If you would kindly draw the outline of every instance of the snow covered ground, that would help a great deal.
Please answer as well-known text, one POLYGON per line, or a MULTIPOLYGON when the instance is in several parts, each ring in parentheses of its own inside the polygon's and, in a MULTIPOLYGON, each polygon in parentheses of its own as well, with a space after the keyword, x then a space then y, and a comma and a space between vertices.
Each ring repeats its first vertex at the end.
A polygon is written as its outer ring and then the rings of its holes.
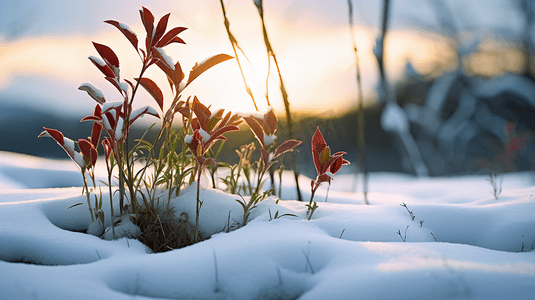
MULTIPOLYGON (((235 200, 240 197, 209 189, 201 189, 202 205, 200 223, 202 235, 211 238, 189 247, 158 254, 147 253, 145 246, 135 239, 104 240, 81 232, 88 228, 90 218, 86 204, 67 209, 72 205, 86 200, 81 194, 81 176, 70 161, 52 161, 0 151, 0 299, 348 299, 535 299, 535 218, 535 179, 530 172, 504 175, 501 196, 495 201, 485 176, 471 176, 421 179, 399 174, 372 174, 370 180, 369 206, 363 205, 362 195, 354 192, 355 175, 336 175, 325 204, 326 185, 315 196, 319 206, 311 221, 307 221, 305 203, 292 200, 267 199, 254 210, 247 226, 231 232, 223 232, 229 217, 241 221, 241 208, 235 200), (298 215, 270 220, 276 211, 298 215)), ((180 197, 171 200, 177 212, 195 213, 195 185, 182 190, 180 197)), ((283 199, 295 199, 290 173, 283 182, 283 199)), ((302 186, 308 187, 311 179, 302 177, 302 186)), ((104 200, 104 209, 109 217, 109 204, 104 200)))

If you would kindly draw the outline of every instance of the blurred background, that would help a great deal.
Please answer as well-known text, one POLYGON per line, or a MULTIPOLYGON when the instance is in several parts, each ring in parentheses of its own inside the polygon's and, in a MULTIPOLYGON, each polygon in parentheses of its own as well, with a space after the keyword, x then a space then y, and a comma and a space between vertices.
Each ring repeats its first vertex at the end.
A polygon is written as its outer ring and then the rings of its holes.
MULTIPOLYGON (((393 171, 425 176, 481 173, 490 168, 503 172, 534 169, 535 89, 533 55, 535 32, 535 3, 527 0, 391 0, 385 10, 385 1, 353 0, 354 35, 359 54, 365 124, 366 166, 368 171, 393 171), (384 77, 381 71, 379 61, 383 63, 384 77)), ((186 73, 196 62, 218 53, 233 54, 225 27, 220 2, 216 0, 176 1, 127 1, 1 0, 0 5, 0 150, 49 157, 65 158, 65 153, 51 140, 37 140, 43 126, 60 130, 71 139, 86 138, 90 133, 91 124, 79 123, 81 118, 92 113, 95 103, 86 93, 78 90, 80 83, 89 82, 101 89, 109 101, 120 100, 119 95, 86 57, 97 54, 90 41, 109 45, 119 57, 123 79, 137 77, 141 62, 130 44, 117 29, 102 21, 111 19, 126 24, 143 39, 144 33, 138 11, 142 5, 150 9, 157 19, 170 11, 169 27, 184 26, 189 28, 181 36, 188 45, 173 44, 166 48, 167 55, 180 62, 186 73)), ((310 139, 318 125, 333 151, 345 150, 352 164, 350 172, 360 171, 358 137, 358 95, 355 60, 349 22, 348 2, 344 0, 265 0, 264 5, 265 24, 286 86, 295 128, 294 138, 304 141, 297 156, 300 172, 315 177, 310 152, 310 139)), ((268 63, 258 11, 252 0, 225 0, 225 6, 231 30, 251 62, 243 65, 261 112, 267 109, 265 97, 268 63)), ((187 95, 197 95, 202 102, 215 108, 244 112, 254 111, 253 103, 246 92, 236 63, 231 59, 209 70, 185 91, 187 95)), ((273 68, 268 82, 270 102, 280 118, 279 139, 286 138, 284 107, 277 76, 273 68)), ((229 161, 238 159, 232 149, 254 140, 246 130, 229 138, 226 155, 229 161)), ((161 86, 167 101, 173 99, 164 74, 155 67, 146 74, 161 86)), ((135 106, 154 105, 153 99, 143 91, 135 101, 135 106)), ((138 123, 139 133, 158 120, 149 116, 138 123)))

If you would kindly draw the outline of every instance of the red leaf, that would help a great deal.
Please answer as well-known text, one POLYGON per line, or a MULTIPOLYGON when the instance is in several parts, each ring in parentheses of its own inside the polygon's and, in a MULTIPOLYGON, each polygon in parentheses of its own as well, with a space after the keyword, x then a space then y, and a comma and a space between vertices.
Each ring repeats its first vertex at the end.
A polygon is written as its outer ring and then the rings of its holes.
POLYGON ((146 114, 152 115, 158 118, 160 118, 157 112, 152 107, 148 106, 144 106, 135 110, 131 113, 129 125, 131 126, 136 120, 146 114))
POLYGON ((298 146, 303 142, 300 141, 291 139, 284 142, 275 149, 273 159, 287 152, 292 151, 293 151, 294 148, 298 146))
POLYGON ((65 145, 64 144, 64 138, 63 134, 59 131, 54 129, 50 129, 43 127, 45 131, 42 132, 38 137, 38 138, 46 135, 47 134, 51 137, 61 146, 65 145))
POLYGON ((107 77, 115 77, 115 75, 114 73, 109 66, 98 58, 91 56, 89 57, 88 57, 95 66, 107 77))
POLYGON ((168 13, 161 18, 158 23, 155 34, 152 40, 152 46, 154 46, 164 34, 167 27, 168 19, 169 19, 170 13, 168 13))
POLYGON ((162 92, 155 82, 148 78, 133 78, 140 83, 140 85, 144 87, 147 91, 155 100, 162 111, 163 111, 163 103, 164 101, 162 92))
MULTIPOLYGON (((260 148, 261 156, 263 162, 265 167, 267 167, 269 160, 269 155, 267 151, 263 148, 260 148)), ((267 171, 267 168, 266 169, 267 171)))
POLYGON ((94 116, 87 116, 83 118, 82 117, 81 122, 88 121, 101 121, 102 119, 98 117, 94 116))
POLYGON ((319 157, 322 150, 327 146, 322 134, 321 133, 319 129, 319 127, 317 127, 317 129, 315 133, 312 138, 311 144, 313 159, 318 174, 322 174, 322 165, 319 157))
POLYGON ((102 128, 102 124, 98 123, 99 122, 94 122, 93 124, 92 131, 90 139, 90 141, 94 146, 95 148, 98 147, 99 142, 102 128))
MULTIPOLYGON (((321 175, 331 169, 330 168, 336 161, 337 160, 342 157, 343 154, 347 154, 344 152, 337 152, 335 155, 331 156, 329 160, 322 166, 322 170, 319 174, 321 175)), ((337 169, 336 171, 338 171, 337 169)))
POLYGON ((105 116, 111 128, 111 129, 115 130, 117 123, 112 113, 108 111, 108 112, 105 113, 105 116))
POLYGON ((200 63, 196 63, 194 67, 192 69, 189 74, 188 81, 186 85, 187 87, 194 80, 203 73, 212 67, 220 63, 233 58, 232 56, 225 54, 220 54, 213 56, 205 60, 200 63))
POLYGON ((152 36, 154 27, 154 17, 152 13, 147 8, 143 7, 142 6, 142 10, 140 10, 141 19, 144 26, 147 34, 146 39, 146 47, 147 51, 149 51, 152 40, 152 36))
POLYGON ((229 125, 218 129, 212 133, 212 134, 206 143, 206 144, 210 144, 211 142, 216 140, 219 139, 226 139, 223 137, 223 133, 224 134, 231 131, 238 131, 241 129, 237 126, 231 125, 229 125))
POLYGON ((276 116, 274 113, 273 109, 269 108, 268 112, 264 115, 263 124, 264 132, 269 135, 273 135, 275 132, 277 128, 278 121, 276 116))
MULTIPOLYGON (((155 47, 153 52, 152 50, 153 55, 157 59, 156 64, 167 76, 168 79, 172 89, 174 84, 175 85, 177 90, 178 90, 178 85, 183 78, 183 74, 181 69, 181 67, 179 72, 177 72, 176 67, 170 64, 169 63, 162 54, 163 50, 162 52, 158 51, 155 47), (182 77, 179 82, 176 77, 178 73, 181 73, 182 77)), ((177 61, 177 63, 178 64, 180 68, 180 66, 177 61)))
POLYGON ((244 117, 244 119, 249 126, 255 137, 264 148, 264 134, 262 128, 258 122, 254 117, 244 117))
POLYGON ((123 34, 130 42, 136 50, 137 51, 139 51, 138 46, 138 40, 137 35, 126 26, 125 25, 113 20, 108 20, 103 22, 110 24, 114 26, 122 32, 123 34))
POLYGON ((345 160, 344 160, 342 156, 339 156, 336 160, 330 167, 330 171, 333 175, 340 170, 340 168, 344 165, 349 165, 350 163, 349 161, 345 160))
MULTIPOLYGON (((99 54, 104 60, 112 69, 114 68, 119 69, 119 61, 117 56, 110 47, 109 47, 105 45, 94 42, 92 43, 99 54)), ((120 77, 117 74, 116 72, 116 77, 120 77)))
POLYGON ((78 147, 79 147, 82 154, 89 159, 90 165, 90 166, 94 166, 96 163, 98 156, 98 154, 93 144, 88 141, 84 139, 79 139, 78 142, 78 147))
MULTIPOLYGON (((178 37, 176 36, 188 28, 182 27, 175 27, 167 32, 158 42, 156 45, 156 47, 160 48, 168 45, 169 44, 173 42, 179 42, 177 41, 173 41, 173 40, 178 37)), ((179 38, 180 41, 184 44, 186 43, 179 38)))
POLYGON ((132 91, 136 90, 135 89, 135 88, 134 84, 130 81, 126 79, 123 80, 126 82, 127 82, 127 85, 128 83, 132 91))
POLYGON ((186 44, 186 42, 185 41, 178 37, 174 37, 167 45, 173 43, 177 43, 186 44))
POLYGON ((210 123, 210 119, 211 113, 209 109, 198 100, 197 96, 194 96, 194 99, 192 105, 192 109, 194 112, 199 122, 200 127, 208 133, 210 132, 209 127, 210 123))
POLYGON ((116 77, 105 77, 105 79, 109 81, 113 86, 117 88, 117 89, 122 95, 123 91, 121 88, 121 87, 118 82, 116 77))
POLYGON ((180 64, 177 60, 177 62, 175 65, 175 69, 174 73, 175 77, 175 85, 177 86, 177 90, 180 83, 181 83, 185 76, 184 72, 183 72, 180 64))

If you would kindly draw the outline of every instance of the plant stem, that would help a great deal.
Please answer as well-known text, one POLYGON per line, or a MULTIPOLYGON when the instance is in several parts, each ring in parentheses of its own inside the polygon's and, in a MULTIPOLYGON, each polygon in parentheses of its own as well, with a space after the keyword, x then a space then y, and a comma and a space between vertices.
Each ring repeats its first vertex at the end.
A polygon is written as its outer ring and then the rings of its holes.
POLYGON ((196 219, 195 224, 194 239, 194 243, 196 243, 199 241, 198 232, 199 219, 200 209, 200 183, 202 170, 202 166, 199 164, 198 168, 199 167, 197 179, 196 208, 196 219))
POLYGON ((353 21, 353 13, 352 0, 348 0, 349 14, 349 23, 351 38, 355 55, 356 69, 356 78, 358 90, 358 141, 357 139, 359 154, 360 152, 359 158, 357 164, 360 168, 362 172, 363 178, 363 191, 364 201, 366 205, 369 205, 367 194, 368 194, 368 176, 366 160, 365 130, 365 118, 363 104, 364 101, 363 98, 360 71, 360 67, 358 53, 355 37, 353 21))
MULTIPOLYGON (((128 187, 130 194, 130 201, 133 209, 137 214, 137 201, 136 192, 134 188, 133 181, 133 167, 134 161, 130 162, 129 151, 129 139, 130 117, 132 104, 137 91, 140 85, 141 79, 144 73, 148 69, 147 62, 148 60, 144 61, 139 75, 139 79, 136 83, 129 102, 125 101, 126 106, 123 109, 125 116, 125 121, 123 125, 123 134, 125 137, 124 147, 122 149, 121 154, 125 156, 126 163, 127 177, 126 183, 128 187)), ((124 195, 124 188, 122 188, 122 192, 124 195)), ((122 165, 120 165, 120 169, 122 169, 122 165)))
POLYGON ((317 207, 316 203, 313 200, 314 196, 316 192, 319 187, 319 184, 315 183, 314 186, 311 191, 311 196, 310 201, 308 207, 307 214, 310 213, 308 220, 311 220, 311 218, 314 212, 317 207))
POLYGON ((85 171, 86 170, 82 169, 82 173, 84 184, 85 191, 87 199, 88 208, 90 212, 91 220, 92 222, 96 221, 94 219, 93 213, 91 207, 90 200, 90 196, 87 184, 87 180, 86 176, 85 171))
MULTIPOLYGON (((238 43, 236 39, 231 32, 230 29, 229 21, 226 15, 226 11, 224 5, 223 0, 220 0, 220 2, 224 19, 224 23, 228 36, 229 40, 231 43, 235 57, 237 63, 240 71, 245 88, 247 93, 248 93, 252 100, 256 111, 259 111, 255 100, 251 89, 248 84, 243 71, 236 49, 236 47, 238 47, 244 55, 245 55, 241 49, 238 45, 238 43)), ((269 106, 269 102, 268 100, 268 104, 269 106)))
MULTIPOLYGON (((285 112, 286 114, 289 139, 293 139, 293 124, 291 116, 290 108, 290 104, 288 99, 288 95, 286 91, 276 56, 274 51, 271 45, 268 37, 267 30, 265 24, 263 6, 263 1, 259 0, 259 4, 258 11, 260 15, 262 27, 263 36, 266 49, 268 55, 268 59, 272 57, 276 67, 279 78, 280 84, 280 88, 285 108, 285 112)), ((302 202, 302 198, 299 186, 298 178, 299 174, 297 170, 296 157, 295 153, 291 151, 292 162, 292 166, 294 173, 294 177, 296 185, 298 200, 302 202)), ((268 91, 266 86, 266 98, 268 99, 267 95, 268 91)), ((268 101, 268 105, 270 105, 269 100, 268 101)))
POLYGON ((112 229, 113 239, 115 239, 114 220, 114 216, 113 199, 112 186, 111 188, 112 179, 111 181, 112 176, 112 172, 110 169, 108 172, 108 185, 110 200, 110 208, 111 212, 110 213, 111 225, 112 229))

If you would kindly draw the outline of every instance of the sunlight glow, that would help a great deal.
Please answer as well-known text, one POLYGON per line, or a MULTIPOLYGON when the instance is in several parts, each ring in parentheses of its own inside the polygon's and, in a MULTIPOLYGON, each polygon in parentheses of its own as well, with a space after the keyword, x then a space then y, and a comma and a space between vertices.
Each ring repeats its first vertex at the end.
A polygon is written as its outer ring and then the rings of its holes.
MULTIPOLYGON (((351 47, 348 27, 327 27, 311 31, 306 28, 288 28, 283 20, 269 20, 269 32, 289 97, 291 111, 316 114, 327 111, 340 112, 355 108, 357 96, 354 55, 351 47)), ((97 55, 90 42, 95 41, 110 46, 117 54, 121 63, 121 77, 130 79, 138 76, 140 63, 136 53, 126 39, 114 28, 102 26, 105 30, 89 36, 72 35, 62 36, 27 37, 12 41, 0 40, 0 89, 9 90, 14 78, 21 76, 38 76, 73 87, 68 91, 59 91, 60 95, 49 95, 48 98, 61 98, 73 105, 72 97, 85 97, 77 91, 78 84, 90 82, 102 90, 109 101, 117 101, 119 96, 87 59, 91 55, 97 55)), ((385 59, 389 77, 393 83, 402 78, 405 65, 409 60, 420 74, 429 74, 447 68, 453 54, 444 39, 430 34, 408 30, 392 29, 387 38, 385 59)), ((192 95, 197 95, 201 101, 215 108, 224 108, 231 111, 254 111, 254 105, 247 94, 235 60, 230 60, 209 70, 184 91, 183 100, 192 95)), ((267 104, 265 97, 268 62, 260 26, 252 6, 244 8, 238 7, 240 13, 251 17, 232 19, 231 28, 252 64, 240 55, 241 62, 260 111, 265 111, 267 104)), ((214 27, 200 26, 205 32, 196 31, 193 26, 170 20, 174 25, 190 27, 183 35, 188 45, 173 45, 166 48, 166 53, 175 60, 179 60, 186 75, 195 63, 218 53, 234 54, 220 19, 215 19, 214 27)), ((365 104, 372 104, 376 96, 377 64, 372 51, 374 44, 374 32, 370 28, 358 27, 355 32, 361 65, 365 104)), ((268 80, 270 104, 280 116, 284 111, 276 67, 271 62, 271 74, 268 80)), ((470 64, 489 74, 496 71, 488 68, 511 65, 511 61, 518 65, 518 54, 507 54, 507 62, 499 63, 492 57, 474 56, 470 64)), ((168 108, 173 98, 165 75, 154 65, 145 74, 158 83, 164 94, 164 110, 168 108)), ((154 100, 143 90, 134 106, 154 105, 154 100)), ((144 35, 141 23, 128 24, 138 35, 142 43, 144 35)), ((26 94, 41 97, 43 92, 31 87, 24 89, 26 94)))

